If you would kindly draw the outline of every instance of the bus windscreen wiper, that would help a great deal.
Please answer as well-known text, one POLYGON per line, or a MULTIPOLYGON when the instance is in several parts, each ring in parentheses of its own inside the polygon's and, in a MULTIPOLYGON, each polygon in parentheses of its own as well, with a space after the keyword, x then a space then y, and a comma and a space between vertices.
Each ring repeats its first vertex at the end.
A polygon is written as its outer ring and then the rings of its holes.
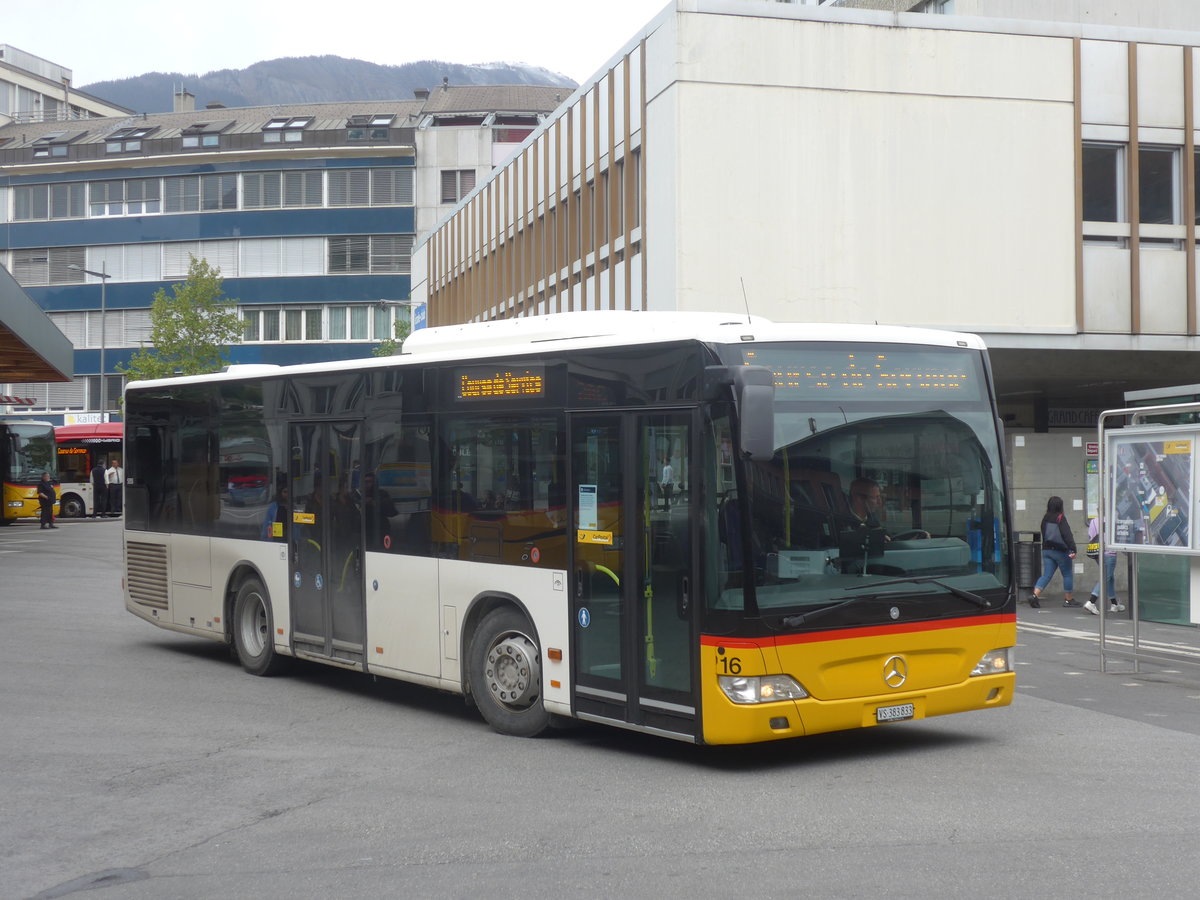
POLYGON ((992 606, 991 602, 977 594, 951 585, 933 576, 912 576, 914 577, 892 579, 874 583, 872 587, 880 587, 899 584, 923 584, 930 583, 942 588, 954 595, 968 601, 981 608, 988 609, 992 606))
MULTIPOLYGON (((842 601, 799 615, 783 617, 782 624, 787 627, 797 627, 832 612, 862 601, 870 601, 904 599, 912 599, 914 595, 906 592, 872 590, 859 593, 842 601)), ((950 593, 984 609, 989 609, 993 606, 990 601, 974 593, 946 583, 933 576, 915 576, 908 578, 897 578, 872 584, 871 588, 903 584, 934 584, 950 593)))

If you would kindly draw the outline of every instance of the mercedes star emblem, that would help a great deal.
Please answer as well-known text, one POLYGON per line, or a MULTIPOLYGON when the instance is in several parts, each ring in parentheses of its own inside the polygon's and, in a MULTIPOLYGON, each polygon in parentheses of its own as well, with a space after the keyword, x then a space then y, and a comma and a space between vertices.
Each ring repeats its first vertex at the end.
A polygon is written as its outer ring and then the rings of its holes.
POLYGON ((883 679, 888 686, 892 688, 899 688, 907 681, 908 667, 906 662, 902 656, 893 656, 886 660, 883 669, 883 679))

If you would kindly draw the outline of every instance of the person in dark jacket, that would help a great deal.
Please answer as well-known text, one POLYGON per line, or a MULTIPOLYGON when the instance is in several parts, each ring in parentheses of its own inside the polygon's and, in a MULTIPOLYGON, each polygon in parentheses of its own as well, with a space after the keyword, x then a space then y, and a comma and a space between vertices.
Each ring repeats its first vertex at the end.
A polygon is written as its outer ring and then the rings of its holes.
POLYGON ((37 493, 40 505, 40 520, 42 529, 50 528, 54 529, 58 528, 53 523, 53 506, 57 499, 54 485, 48 472, 43 472, 41 479, 37 486, 37 493))
POLYGON ((91 477, 93 489, 93 504, 91 518, 103 517, 107 510, 107 496, 108 492, 105 478, 106 462, 105 458, 98 458, 91 471, 91 477))
MULTIPOLYGON (((1061 570, 1065 597, 1064 605, 1070 607, 1081 606, 1073 600, 1073 564, 1076 554, 1076 546, 1071 529, 1064 515, 1062 498, 1053 495, 1048 501, 1046 512, 1041 522, 1043 573, 1034 587, 1030 605, 1035 608, 1040 608, 1039 598, 1042 592, 1052 579, 1056 570, 1061 570)), ((1094 614, 1098 614, 1096 607, 1089 601, 1084 607, 1094 614)))

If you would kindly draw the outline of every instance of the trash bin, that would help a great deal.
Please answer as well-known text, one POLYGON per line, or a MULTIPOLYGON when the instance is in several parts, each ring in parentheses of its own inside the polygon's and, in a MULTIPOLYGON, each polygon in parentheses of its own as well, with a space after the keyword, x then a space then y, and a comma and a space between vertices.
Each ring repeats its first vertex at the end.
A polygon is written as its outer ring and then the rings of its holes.
POLYGON ((1019 589, 1032 589, 1041 575, 1041 536, 1040 531, 1017 531, 1015 543, 1016 555, 1016 584, 1019 589))

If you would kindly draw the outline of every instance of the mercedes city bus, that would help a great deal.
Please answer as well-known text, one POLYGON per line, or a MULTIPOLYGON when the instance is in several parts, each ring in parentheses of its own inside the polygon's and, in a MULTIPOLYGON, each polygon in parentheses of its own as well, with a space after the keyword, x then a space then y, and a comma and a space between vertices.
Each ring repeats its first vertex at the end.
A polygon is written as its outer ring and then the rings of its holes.
POLYGON ((1013 700, 1015 609, 1002 444, 985 346, 972 335, 896 327, 785 324, 721 314, 587 312, 426 329, 406 340, 401 356, 287 367, 234 367, 222 374, 130 383, 126 390, 126 607, 159 627, 231 643, 247 672, 266 676, 297 658, 460 693, 501 733, 530 736, 569 716, 707 745, 758 742, 1004 706, 1013 700), (869 492, 874 507, 864 514, 854 492, 869 492))

